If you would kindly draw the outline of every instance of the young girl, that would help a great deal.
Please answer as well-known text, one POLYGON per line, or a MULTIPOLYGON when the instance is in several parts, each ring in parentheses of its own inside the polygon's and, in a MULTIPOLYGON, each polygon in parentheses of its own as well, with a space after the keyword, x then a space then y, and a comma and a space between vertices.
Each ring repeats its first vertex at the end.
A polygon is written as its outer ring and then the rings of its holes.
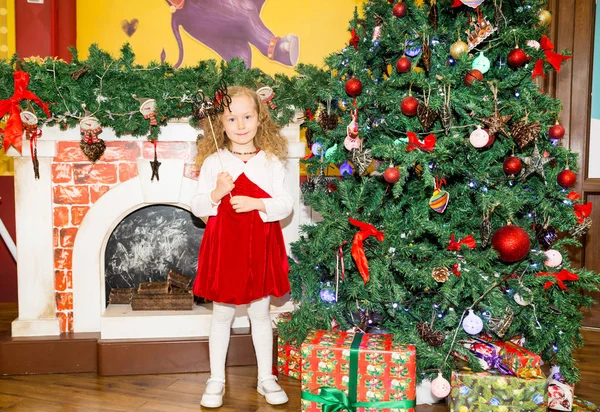
POLYGON ((213 125, 218 147, 205 120, 204 137, 199 141, 197 161, 201 166, 196 195, 192 199, 192 211, 196 216, 208 218, 199 254, 198 270, 194 285, 194 294, 213 301, 213 311, 209 339, 209 347, 211 375, 201 401, 203 407, 220 407, 225 389, 225 362, 230 336, 230 329, 236 306, 247 303, 258 367, 258 392, 265 397, 267 402, 274 405, 286 403, 289 399, 272 374, 273 339, 270 314, 270 296, 279 297, 289 292, 287 254, 279 221, 292 212, 292 198, 286 191, 284 162, 287 155, 287 142, 271 118, 267 108, 254 91, 241 87, 231 87, 228 92, 232 99, 230 106, 213 125))

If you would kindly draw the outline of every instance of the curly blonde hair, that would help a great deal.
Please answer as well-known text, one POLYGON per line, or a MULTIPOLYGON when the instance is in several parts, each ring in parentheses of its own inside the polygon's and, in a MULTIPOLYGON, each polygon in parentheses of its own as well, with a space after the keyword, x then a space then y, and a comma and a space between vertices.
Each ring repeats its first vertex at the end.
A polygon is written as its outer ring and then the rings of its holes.
MULTIPOLYGON (((268 156, 275 155, 280 161, 285 162, 288 151, 288 144, 287 140, 281 133, 280 128, 273 120, 265 103, 263 103, 255 92, 247 87, 237 86, 228 87, 228 95, 232 98, 239 96, 245 96, 250 97, 253 101, 258 114, 258 120, 259 124, 257 132, 254 138, 254 144, 256 148, 265 151, 268 156)), ((202 121, 203 136, 198 137, 197 146, 197 155, 195 160, 199 168, 206 158, 217 151, 208 117, 202 121)), ((219 149, 226 149, 231 150, 231 142, 225 133, 221 116, 211 122, 219 149)))

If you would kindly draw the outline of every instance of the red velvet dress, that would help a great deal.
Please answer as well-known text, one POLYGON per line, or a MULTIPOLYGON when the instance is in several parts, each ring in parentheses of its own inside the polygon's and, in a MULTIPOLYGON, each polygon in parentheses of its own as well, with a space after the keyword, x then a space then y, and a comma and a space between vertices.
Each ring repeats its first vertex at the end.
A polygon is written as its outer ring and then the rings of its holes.
MULTIPOLYGON (((288 262, 280 222, 263 222, 258 211, 236 213, 230 203, 230 196, 225 196, 218 207, 217 215, 208 218, 199 253, 198 268, 193 288, 194 294, 209 300, 221 303, 238 304, 246 304, 269 295, 279 297, 290 291, 288 276, 288 262)), ((257 198, 271 198, 267 193, 251 181, 242 173, 236 180, 231 196, 247 196, 257 198)))

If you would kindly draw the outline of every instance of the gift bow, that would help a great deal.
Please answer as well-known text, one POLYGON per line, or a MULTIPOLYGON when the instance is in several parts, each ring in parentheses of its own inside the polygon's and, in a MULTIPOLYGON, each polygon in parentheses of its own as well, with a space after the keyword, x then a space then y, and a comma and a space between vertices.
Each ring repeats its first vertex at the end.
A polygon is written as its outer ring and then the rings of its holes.
POLYGON ((474 354, 478 358, 484 360, 489 366, 491 369, 495 369, 499 371, 505 375, 514 375, 507 366, 502 363, 503 358, 499 353, 498 355, 497 346, 485 341, 475 338, 473 339, 482 345, 487 346, 491 349, 492 353, 491 355, 487 355, 476 351, 476 349, 471 346, 469 347, 469 351, 474 354))
POLYGON ((456 251, 460 251, 461 247, 461 245, 466 245, 468 248, 473 249, 477 247, 476 242, 472 235, 470 235, 464 238, 457 242, 456 243, 454 234, 451 234, 449 245, 448 244, 447 250, 456 251))
MULTIPOLYGON (((567 60, 572 58, 572 56, 567 56, 556 53, 551 50, 555 47, 549 39, 545 34, 541 39, 540 44, 541 48, 545 53, 546 61, 558 72, 560 72, 560 68, 563 61, 567 60)), ((533 79, 541 75, 544 78, 546 78, 543 69, 544 60, 540 59, 536 63, 531 78, 533 79)))
POLYGON ((415 404, 415 400, 384 401, 364 402, 357 402, 357 393, 358 369, 360 346, 364 334, 360 333, 356 333, 353 339, 350 350, 348 394, 340 389, 325 387, 319 388, 319 394, 314 394, 306 391, 302 392, 301 397, 304 400, 321 404, 323 412, 330 412, 345 411, 355 412, 357 408, 372 409, 405 409, 414 408, 415 404))
POLYGON ((368 261, 364 249, 364 240, 371 236, 375 236, 381 243, 384 239, 384 234, 376 229, 373 225, 350 218, 348 218, 349 222, 360 229, 355 235, 352 243, 351 254, 354 259, 360 274, 363 279, 365 284, 369 281, 369 274, 368 261))
MULTIPOLYGON (((575 281, 579 279, 578 275, 570 272, 564 269, 563 268, 560 272, 556 273, 540 272, 534 275, 540 277, 547 276, 551 276, 555 277, 556 283, 560 289, 568 291, 569 290, 563 281, 575 281)), ((547 281, 544 285, 544 290, 549 288, 555 284, 551 281, 547 281)))
POLYGON ((424 138, 423 143, 419 140, 414 132, 407 132, 408 140, 408 145, 406 151, 410 152, 418 148, 424 151, 431 152, 435 148, 436 140, 435 136, 432 133, 424 138))
POLYGON ((23 125, 20 116, 20 102, 25 99, 33 101, 44 110, 48 117, 50 117, 50 113, 46 104, 38 97, 33 93, 27 89, 29 83, 30 77, 28 73, 21 71, 17 71, 13 73, 14 81, 14 94, 8 99, 0 101, 0 118, 10 111, 10 114, 4 132, 4 144, 6 149, 12 145, 20 154, 22 150, 22 143, 23 125))
POLYGON ((574 207, 574 211, 577 218, 577 222, 580 224, 583 224, 586 218, 591 214, 592 208, 592 204, 593 203, 589 202, 585 204, 575 204, 574 207))

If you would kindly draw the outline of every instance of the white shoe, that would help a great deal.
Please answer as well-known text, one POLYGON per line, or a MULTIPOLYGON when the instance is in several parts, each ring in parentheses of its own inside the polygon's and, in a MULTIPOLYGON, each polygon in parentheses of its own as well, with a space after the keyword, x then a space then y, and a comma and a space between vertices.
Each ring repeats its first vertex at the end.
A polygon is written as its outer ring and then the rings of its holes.
POLYGON ((218 378, 209 378, 206 384, 206 387, 201 399, 201 406, 208 408, 217 408, 223 405, 223 396, 225 392, 225 380, 218 378))
POLYGON ((288 402, 288 397, 283 389, 278 385, 276 377, 272 375, 264 378, 259 378, 257 389, 258 393, 264 396, 267 402, 272 405, 279 405, 284 404, 288 402))

